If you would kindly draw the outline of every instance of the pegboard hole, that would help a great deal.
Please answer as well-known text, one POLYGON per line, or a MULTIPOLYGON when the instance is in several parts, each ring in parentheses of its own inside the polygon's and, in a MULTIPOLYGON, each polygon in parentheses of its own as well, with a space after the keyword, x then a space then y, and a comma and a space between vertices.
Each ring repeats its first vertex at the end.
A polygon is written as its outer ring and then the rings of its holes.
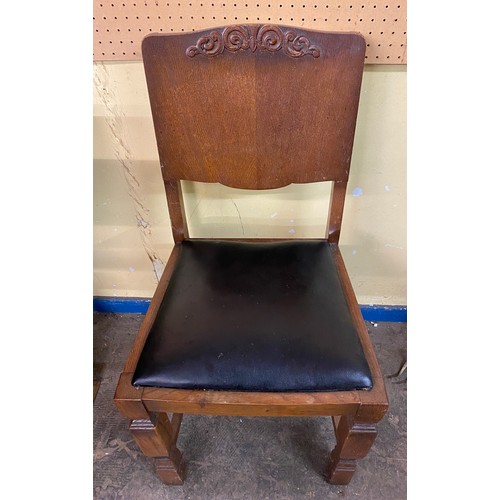
MULTIPOLYGON (((397 46, 406 47, 406 22, 404 9, 397 19, 393 17, 395 8, 405 8, 405 4, 397 4, 397 0, 381 4, 375 2, 361 5, 353 1, 338 4, 320 1, 303 3, 297 0, 292 3, 275 3, 258 0, 254 3, 247 0, 222 0, 218 3, 214 0, 168 0, 160 5, 158 1, 145 1, 116 3, 95 3, 102 10, 100 15, 93 14, 95 59, 101 60, 101 49, 112 39, 110 46, 124 46, 129 43, 138 44, 146 34, 153 32, 178 32, 204 30, 217 25, 255 22, 268 23, 279 22, 283 24, 294 23, 307 29, 327 29, 332 26, 341 31, 351 31, 355 23, 362 34, 370 37, 366 57, 369 63, 381 63, 385 61, 399 64, 405 60, 406 52, 401 51, 401 55, 393 54, 397 46), (366 31, 370 25, 379 29, 379 22, 385 25, 392 24, 394 31, 366 31), (365 8, 375 17, 360 17, 365 8), (339 12, 337 18, 327 14, 336 7, 339 12), (283 13, 291 9, 293 17, 283 17, 283 13), (165 30, 159 28, 163 23, 163 19, 169 20, 165 30), (295 13, 302 8, 302 16, 295 13), (127 34, 127 40, 120 35, 127 34), (267 9, 263 16, 262 11, 267 9)), ((132 59, 131 52, 115 52, 116 59, 132 59)), ((111 53, 107 52, 103 60, 113 59, 111 53)), ((140 57, 140 50, 133 54, 140 57)))

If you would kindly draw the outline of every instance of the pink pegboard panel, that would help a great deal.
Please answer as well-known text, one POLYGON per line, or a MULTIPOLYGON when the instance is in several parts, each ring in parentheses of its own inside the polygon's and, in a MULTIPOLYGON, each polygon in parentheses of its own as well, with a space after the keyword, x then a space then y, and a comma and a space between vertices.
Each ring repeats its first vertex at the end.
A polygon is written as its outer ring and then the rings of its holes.
POLYGON ((141 60, 141 42, 145 35, 153 32, 166 33, 193 31, 234 24, 270 23, 324 31, 358 31, 365 37, 367 43, 366 63, 379 64, 406 64, 406 0, 358 1, 323 0, 279 2, 240 0, 225 1, 201 0, 138 1, 94 0, 94 60, 119 60, 124 61, 141 60))

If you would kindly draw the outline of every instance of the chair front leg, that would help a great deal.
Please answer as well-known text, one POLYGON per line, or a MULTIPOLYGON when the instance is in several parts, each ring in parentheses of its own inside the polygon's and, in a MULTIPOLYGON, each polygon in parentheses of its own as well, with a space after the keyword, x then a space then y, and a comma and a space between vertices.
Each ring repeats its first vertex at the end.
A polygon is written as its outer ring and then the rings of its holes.
POLYGON ((131 421, 129 428, 132 435, 141 450, 146 456, 154 458, 156 472, 160 478, 165 484, 174 485, 182 485, 184 480, 185 472, 185 468, 181 453, 176 446, 176 441, 182 417, 182 415, 174 415, 172 423, 165 412, 159 414, 153 414, 150 419, 135 419, 131 421))
POLYGON ((337 418, 333 417, 336 433, 337 445, 331 453, 329 462, 326 473, 326 478, 328 482, 338 485, 347 485, 351 480, 354 474, 356 467, 356 460, 363 458, 369 451, 376 438, 377 434, 375 423, 357 422, 351 414, 337 418))

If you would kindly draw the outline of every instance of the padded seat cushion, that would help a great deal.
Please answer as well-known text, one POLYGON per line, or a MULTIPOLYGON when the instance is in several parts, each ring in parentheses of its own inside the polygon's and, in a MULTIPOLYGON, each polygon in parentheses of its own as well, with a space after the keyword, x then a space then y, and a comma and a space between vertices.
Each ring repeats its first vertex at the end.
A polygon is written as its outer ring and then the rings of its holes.
POLYGON ((330 391, 368 389, 372 387, 371 375, 344 296, 329 245, 325 240, 306 240, 264 243, 203 240, 185 240, 162 303, 140 357, 133 380, 133 385, 175 388, 248 391, 330 391))

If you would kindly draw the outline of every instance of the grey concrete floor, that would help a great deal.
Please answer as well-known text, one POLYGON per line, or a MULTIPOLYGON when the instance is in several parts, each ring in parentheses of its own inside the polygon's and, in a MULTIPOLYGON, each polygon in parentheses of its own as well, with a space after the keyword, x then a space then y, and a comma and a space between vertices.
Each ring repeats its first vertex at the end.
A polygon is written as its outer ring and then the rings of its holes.
MULTIPOLYGON (((128 432, 128 421, 119 414, 113 403, 114 390, 121 370, 144 316, 137 314, 114 314, 94 313, 94 377, 98 382, 94 387, 94 499, 154 499, 255 499, 330 498, 388 500, 406 499, 406 435, 407 429, 406 408, 407 394, 406 373, 399 379, 385 379, 389 400, 389 411, 378 427, 378 437, 368 456, 359 461, 356 473, 349 486, 335 486, 327 483, 322 476, 335 440, 331 419, 327 417, 258 418, 185 415, 177 444, 187 464, 187 477, 183 486, 166 486, 157 479, 151 461, 141 453, 128 432)), ((406 358, 406 323, 372 323, 366 322, 384 375, 389 376, 396 373, 406 358)))

